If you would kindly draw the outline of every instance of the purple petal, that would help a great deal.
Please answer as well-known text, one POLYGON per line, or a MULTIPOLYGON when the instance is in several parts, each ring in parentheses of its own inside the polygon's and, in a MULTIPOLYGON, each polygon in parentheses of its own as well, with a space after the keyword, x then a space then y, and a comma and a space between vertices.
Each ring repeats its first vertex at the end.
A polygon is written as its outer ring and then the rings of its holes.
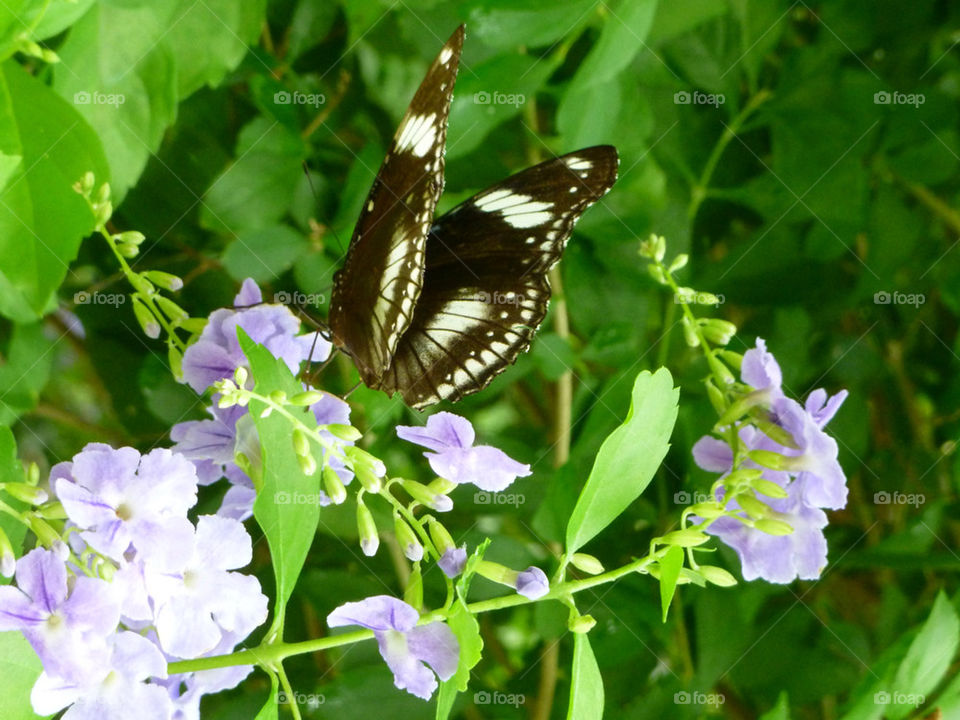
POLYGON ((475 436, 474 429, 467 419, 448 412, 440 412, 429 417, 425 426, 397 426, 397 433, 400 438, 435 451, 442 451, 449 448, 468 448, 472 446, 475 436))
POLYGON ((435 622, 413 628, 407 635, 408 648, 413 655, 420 660, 426 662, 436 673, 441 680, 448 680, 457 670, 459 659, 459 644, 452 630, 445 624, 441 622, 435 622))
POLYGON ((502 451, 489 445, 463 449, 454 448, 438 453, 425 453, 431 467, 437 475, 458 484, 471 483, 486 491, 500 491, 505 489, 518 477, 525 477, 531 474, 530 466, 513 460, 502 451))
POLYGON ((208 515, 198 518, 196 532, 196 554, 206 568, 213 568, 223 570, 232 570, 246 566, 252 560, 252 539, 241 522, 229 518, 208 515))
POLYGON ((843 403, 848 395, 848 390, 842 390, 828 399, 825 389, 818 389, 811 392, 806 401, 805 406, 806 411, 812 416, 819 428, 822 428, 832 419, 843 403))
POLYGON ((61 478, 56 481, 55 492, 70 520, 81 528, 97 527, 104 524, 117 521, 115 508, 100 496, 69 480, 61 478))
POLYGON ((253 507, 256 497, 256 493, 254 489, 234 484, 225 494, 220 507, 217 511, 217 516, 234 519, 242 522, 253 516, 253 507))
POLYGON ((462 573, 466 563, 467 558, 467 554, 465 546, 449 548, 438 561, 438 565, 448 578, 454 578, 458 576, 462 573))
POLYGON ((407 637, 404 633, 390 630, 386 631, 374 631, 381 655, 394 675, 394 683, 397 688, 406 690, 412 694, 425 700, 429 699, 438 686, 436 678, 432 672, 411 652, 408 646, 407 637))
POLYGON ((782 372, 774 356, 766 350, 765 341, 757 337, 755 348, 749 350, 744 354, 741 366, 741 379, 748 385, 758 390, 770 390, 775 397, 781 394, 782 372))
POLYGON ((67 573, 65 563, 52 552, 41 548, 37 548, 26 554, 18 561, 15 574, 17 585, 33 602, 38 608, 47 613, 51 613, 58 609, 67 596, 67 573))
POLYGON ((83 576, 77 578, 69 598, 63 603, 62 612, 66 620, 72 625, 90 629, 96 634, 105 637, 115 631, 120 617, 120 596, 112 584, 99 579, 83 576))
POLYGON ((696 464, 701 468, 708 471, 725 473, 731 471, 733 460, 733 452, 727 443, 710 436, 703 436, 695 444, 692 451, 696 464))
POLYGON ((532 600, 538 599, 549 593, 549 583, 547 577, 543 571, 535 566, 531 566, 518 574, 516 587, 518 594, 522 595, 532 600))
POLYGON ((402 632, 407 632, 415 626, 419 619, 419 614, 415 608, 399 599, 385 595, 376 595, 357 602, 349 602, 337 608, 328 615, 327 622, 330 627, 340 627, 348 625, 358 625, 376 631, 396 630, 402 632))
POLYGON ((201 393, 218 380, 231 377, 239 365, 226 348, 206 340, 202 338, 186 349, 182 363, 183 378, 196 393, 201 393))
POLYGON ((20 631, 45 623, 49 616, 49 612, 37 605, 18 588, 11 586, 0 586, 0 632, 9 631, 20 631))
POLYGON ((255 281, 251 278, 246 278, 243 282, 239 291, 234 299, 234 306, 238 308, 242 307, 258 305, 262 302, 262 293, 255 281))
POLYGON ((94 493, 98 493, 109 487, 122 487, 135 475, 140 459, 140 454, 136 449, 129 447, 115 449, 108 445, 100 443, 89 443, 73 459, 72 475, 76 483, 94 493))
POLYGON ((349 404, 337 396, 324 392, 323 397, 311 406, 318 425, 337 424, 349 424, 350 412, 350 408, 349 404))
POLYGON ((196 658, 208 652, 217 646, 222 636, 221 629, 210 614, 205 612, 198 612, 197 604, 191 596, 175 597, 161 607, 157 613, 156 626, 158 638, 165 653, 178 658, 196 658))

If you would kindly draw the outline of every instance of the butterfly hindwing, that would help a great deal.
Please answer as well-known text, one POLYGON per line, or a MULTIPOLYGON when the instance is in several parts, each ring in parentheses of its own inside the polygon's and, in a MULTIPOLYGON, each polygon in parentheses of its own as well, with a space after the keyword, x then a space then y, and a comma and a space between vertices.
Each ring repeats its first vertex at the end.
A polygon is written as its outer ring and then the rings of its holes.
POLYGON ((351 355, 365 383, 373 387, 389 366, 400 339, 409 325, 422 287, 427 236, 443 186, 444 154, 448 115, 465 32, 461 25, 452 35, 433 62, 407 109, 365 203, 350 244, 344 266, 335 276, 330 311, 330 326, 335 343, 351 355))
POLYGON ((392 364, 376 386, 391 394, 399 390, 407 404, 418 409, 444 399, 453 401, 483 388, 525 350, 545 315, 550 294, 547 272, 558 261, 579 216, 609 190, 616 178, 618 163, 616 150, 608 145, 584 149, 534 166, 472 197, 437 220, 427 240, 424 280, 411 323, 397 345, 392 364))

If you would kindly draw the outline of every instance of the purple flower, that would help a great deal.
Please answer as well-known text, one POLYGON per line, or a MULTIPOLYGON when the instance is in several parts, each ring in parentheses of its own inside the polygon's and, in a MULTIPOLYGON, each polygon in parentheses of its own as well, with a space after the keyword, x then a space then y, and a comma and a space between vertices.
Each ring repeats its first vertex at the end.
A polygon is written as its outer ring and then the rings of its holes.
POLYGON ((828 398, 826 390, 821 388, 811 392, 805 403, 805 409, 816 423, 818 427, 822 428, 831 420, 845 400, 848 395, 848 391, 842 390, 833 396, 828 398))
MULTIPOLYGON (((253 666, 243 665, 200 671, 193 673, 173 675, 156 682, 165 688, 173 704, 173 713, 170 720, 200 720, 200 703, 204 695, 217 693, 235 687, 253 671, 253 666)), ((229 654, 236 650, 233 637, 226 637, 222 643, 204 656, 211 656, 229 654)))
POLYGON ((37 547, 17 561, 15 576, 17 586, 0 586, 0 631, 16 630, 22 632, 40 658, 47 672, 74 681, 84 681, 107 664, 109 657, 105 639, 116 630, 120 616, 120 600, 107 582, 83 576, 78 577, 69 591, 66 564, 53 552, 37 547))
POLYGON ((216 516, 202 516, 197 523, 196 536, 182 557, 178 572, 156 572, 146 567, 146 588, 156 608, 156 627, 160 645, 167 654, 181 658, 195 658, 218 646, 226 636, 241 640, 267 618, 267 601, 256 578, 229 571, 249 564, 252 556, 251 538, 238 520, 216 516))
MULTIPOLYGON (((788 523, 793 529, 793 533, 781 536, 773 535, 748 527, 736 519, 727 517, 718 519, 708 527, 707 532, 716 536, 736 551, 741 561, 743 577, 748 581, 760 578, 772 583, 788 583, 796 579, 817 579, 827 560, 827 543, 822 529, 829 523, 822 509, 807 506, 802 499, 802 486, 796 480, 787 487, 788 498, 764 500, 773 511, 770 517, 788 523)), ((737 509, 736 503, 731 502, 731 509, 737 509)))
POLYGON ((446 576, 450 578, 454 578, 458 576, 463 572, 467 558, 467 554, 465 545, 458 547, 451 547, 447 549, 437 563, 446 576))
POLYGON ((771 401, 783 395, 781 387, 782 381, 782 372, 774 356, 766 350, 765 341, 761 338, 757 338, 755 347, 745 352, 743 358, 741 366, 741 378, 743 382, 766 396, 767 401, 771 401))
POLYGON ((518 573, 516 587, 518 594, 522 595, 532 600, 536 600, 546 595, 549 591, 549 583, 546 574, 540 569, 534 566, 532 566, 518 573))
POLYGON ((357 625, 373 630, 382 656, 393 673, 395 686, 423 699, 429 699, 438 685, 434 672, 442 681, 451 678, 458 667, 459 645, 452 631, 440 621, 418 627, 419 615, 416 609, 401 600, 385 595, 381 595, 342 605, 328 615, 327 622, 330 627, 357 625), (428 663, 433 672, 424 665, 428 663))
POLYGON ((425 426, 397 426, 398 437, 435 451, 424 453, 432 468, 439 476, 458 484, 471 483, 486 491, 501 491, 510 485, 516 478, 531 475, 530 466, 517 462, 498 449, 488 446, 474 446, 475 433, 471 423, 467 419, 448 412, 439 412, 429 417, 425 426))
POLYGON ((109 664, 95 680, 82 683, 63 679, 50 674, 47 668, 39 677, 32 690, 31 700, 34 711, 45 716, 55 713, 70 705, 62 720, 98 720, 135 717, 139 720, 169 720, 172 709, 170 700, 164 688, 142 682, 151 677, 166 678, 166 661, 158 648, 145 638, 133 632, 123 632, 111 637, 109 664))
POLYGON ((90 443, 71 462, 57 464, 51 471, 51 480, 69 518, 82 530, 81 537, 94 549, 119 562, 132 547, 140 557, 165 567, 175 564, 192 532, 192 527, 186 516, 187 510, 197 502, 197 470, 186 458, 167 449, 158 448, 143 456, 133 448, 126 447, 115 450, 106 444, 90 443))
POLYGON ((283 360, 292 372, 296 373, 304 359, 323 360, 330 354, 331 344, 317 333, 298 336, 300 321, 286 306, 278 304, 262 304, 262 295, 255 282, 249 278, 244 281, 234 302, 238 309, 221 309, 214 311, 196 343, 187 348, 183 358, 183 374, 185 381, 199 394, 218 380, 232 377, 238 367, 249 367, 237 338, 237 327, 242 327, 252 340, 265 346, 274 356, 283 360))
POLYGON ((789 458, 785 466, 788 471, 799 474, 797 480, 802 485, 804 502, 811 507, 838 509, 846 506, 848 491, 845 476, 838 460, 838 447, 836 441, 823 431, 817 419, 795 401, 784 397, 775 401, 772 408, 778 424, 790 434, 799 449, 785 448, 781 451, 789 458))

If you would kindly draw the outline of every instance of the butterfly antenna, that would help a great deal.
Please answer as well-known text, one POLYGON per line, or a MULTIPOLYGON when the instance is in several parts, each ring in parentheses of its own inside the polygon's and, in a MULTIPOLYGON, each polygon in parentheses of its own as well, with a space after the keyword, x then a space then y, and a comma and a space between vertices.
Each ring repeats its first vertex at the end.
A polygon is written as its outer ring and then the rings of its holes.
POLYGON ((345 393, 342 397, 345 400, 355 391, 363 384, 362 381, 358 381, 350 390, 345 393))
MULTIPOLYGON (((317 228, 321 227, 331 232, 335 239, 341 256, 343 256, 345 252, 343 244, 336 231, 330 224, 325 224, 321 226, 318 223, 317 228)), ((310 174, 308 165, 304 159, 302 164, 309 186, 316 202, 319 203, 319 197, 317 193, 310 174)))

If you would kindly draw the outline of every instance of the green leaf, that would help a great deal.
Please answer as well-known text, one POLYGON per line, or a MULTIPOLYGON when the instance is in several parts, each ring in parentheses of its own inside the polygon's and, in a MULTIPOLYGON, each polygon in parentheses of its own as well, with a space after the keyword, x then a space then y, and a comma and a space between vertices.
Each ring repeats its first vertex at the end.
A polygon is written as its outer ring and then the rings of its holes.
POLYGON ((548 4, 538 0, 486 0, 471 8, 467 25, 469 37, 475 34, 478 39, 491 48, 515 48, 519 46, 538 47, 552 44, 564 36, 575 33, 578 25, 589 20, 596 5, 592 0, 562 0, 548 4))
POLYGON ((72 25, 84 15, 96 0, 50 0, 43 15, 33 33, 34 39, 40 40, 58 35, 72 25))
POLYGON ((772 708, 761 716, 759 720, 790 720, 789 703, 789 699, 786 691, 782 691, 778 698, 777 704, 772 708))
POLYGON ((662 609, 662 621, 666 622, 670 604, 674 595, 677 583, 684 560, 684 549, 679 546, 673 546, 666 553, 659 563, 660 571, 660 593, 662 609))
POLYGON ((29 75, 11 59, 3 65, 0 75, 0 152, 4 157, 2 164, 7 180, 0 196, 0 313, 21 322, 31 322, 51 309, 55 293, 67 273, 69 263, 75 258, 81 239, 93 229, 94 221, 86 203, 71 187, 89 169, 102 177, 106 176, 106 164, 98 139, 75 111, 47 87, 29 75), (23 160, 14 167, 17 156, 23 160))
POLYGON ((0 716, 7 720, 35 720, 36 716, 31 710, 30 695, 31 688, 43 669, 40 660, 26 639, 19 632, 2 632, 0 636, 0 716))
POLYGON ((594 720, 603 716, 604 698, 604 691, 602 679, 587 633, 577 633, 574 638, 574 649, 571 676, 571 688, 568 720, 594 720))
POLYGON ((308 242, 302 235, 285 224, 244 230, 227 246, 222 258, 225 267, 232 277, 240 282, 249 276, 259 283, 273 281, 281 274, 290 268, 294 263, 308 248, 308 242))
POLYGON ((217 177, 206 193, 200 215, 201 224, 208 229, 225 234, 237 234, 246 229, 257 228, 273 225, 286 213, 293 199, 295 186, 303 172, 302 163, 306 149, 300 138, 275 121, 257 117, 244 127, 239 136, 236 151, 236 160, 217 177))
POLYGON ((672 377, 666 369, 662 368, 653 374, 645 371, 637 376, 632 393, 631 405, 624 423, 606 438, 598 453, 589 477, 582 491, 568 523, 566 537, 566 553, 573 553, 600 532, 627 508, 646 488, 669 448, 669 440, 677 415, 678 390, 673 387, 672 377))
POLYGON ((41 322, 29 325, 14 325, 7 343, 0 342, 0 354, 4 359, 0 366, 0 425, 8 426, 15 422, 19 416, 31 410, 36 406, 41 391, 48 381, 52 364, 55 357, 54 348, 55 344, 45 334, 41 322))
POLYGON ((8 0, 0 5, 0 60, 5 60, 16 51, 19 39, 22 35, 33 40, 30 30, 44 12, 45 0, 8 0))
POLYGON ((278 706, 279 684, 279 680, 276 673, 270 672, 271 689, 267 700, 253 720, 278 720, 279 714, 278 706))
POLYGON ((929 616, 910 646, 897 671, 892 689, 898 693, 891 696, 895 703, 887 709, 887 717, 893 720, 905 717, 915 711, 915 704, 910 701, 910 695, 915 698, 928 696, 940 682, 951 665, 960 640, 960 619, 943 591, 938 594, 929 616), (898 697, 902 698, 901 702, 897 702, 898 697))
MULTIPOLYGON (((250 402, 250 412, 260 438, 263 470, 263 480, 254 505, 254 515, 268 541, 276 580, 276 600, 272 631, 282 628, 284 610, 298 578, 315 534, 319 519, 319 506, 314 502, 296 502, 298 497, 314 497, 319 490, 319 476, 309 478, 303 474, 292 446, 290 421, 276 412, 262 419, 259 415, 265 407, 263 403, 250 402)), ((266 395, 276 390, 284 391, 290 397, 302 391, 301 386, 282 360, 276 358, 262 346, 254 342, 238 327, 238 339, 251 367, 256 392, 266 395)), ((303 413, 303 421, 313 427, 317 426, 313 413, 303 413)))
MULTIPOLYGON (((17 451, 15 439, 11 430, 7 427, 0 426, 0 483, 23 481, 23 468, 17 456, 17 451)), ((23 543, 27 533, 26 526, 8 513, 0 513, 0 528, 7 536, 10 541, 15 553, 19 557, 22 553, 23 543)), ((6 495, 2 500, 17 511, 27 510, 26 504, 6 495)), ((0 577, 0 585, 9 583, 12 579, 0 577)))

